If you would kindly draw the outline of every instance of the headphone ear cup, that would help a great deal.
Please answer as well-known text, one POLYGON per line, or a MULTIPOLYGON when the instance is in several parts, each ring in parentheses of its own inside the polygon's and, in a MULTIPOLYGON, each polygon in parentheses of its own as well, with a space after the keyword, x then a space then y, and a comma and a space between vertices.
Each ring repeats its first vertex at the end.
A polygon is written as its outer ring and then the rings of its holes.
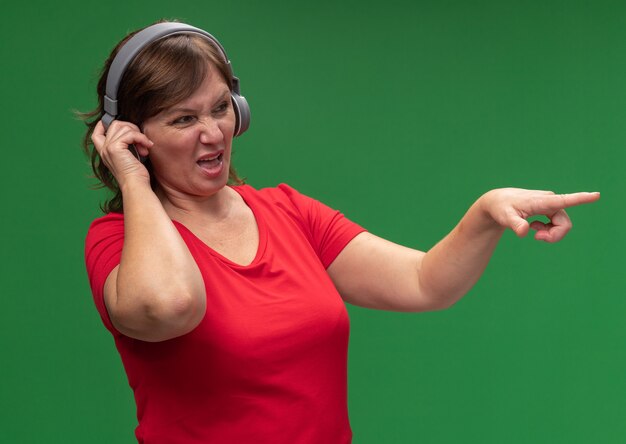
POLYGON ((245 132, 249 128, 250 122, 250 109, 246 99, 242 96, 236 93, 232 92, 231 94, 232 102, 236 117, 236 121, 234 133, 234 136, 238 136, 245 132))

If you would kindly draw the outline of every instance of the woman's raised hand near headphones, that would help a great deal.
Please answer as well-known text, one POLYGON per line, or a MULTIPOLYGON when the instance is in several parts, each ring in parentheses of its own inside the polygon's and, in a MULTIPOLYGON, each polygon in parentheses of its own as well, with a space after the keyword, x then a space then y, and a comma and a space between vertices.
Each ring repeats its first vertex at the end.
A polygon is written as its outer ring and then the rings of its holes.
POLYGON ((106 132, 101 121, 94 128, 92 140, 98 153, 115 178, 123 195, 124 231, 124 245, 119 265, 112 270, 106 280, 104 288, 104 300, 111 320, 116 329, 127 336, 147 341, 160 341, 173 338, 189 332, 202 320, 206 306, 206 297, 202 276, 186 244, 157 196, 151 188, 149 172, 128 148, 133 144, 141 156, 146 156, 153 144, 137 125, 122 121, 113 121, 106 132))
POLYGON ((105 134, 105 130, 102 121, 98 122, 92 134, 91 138, 98 153, 105 164, 114 176, 121 189, 129 179, 138 179, 148 184, 150 181, 149 173, 145 167, 133 154, 128 148, 133 144, 141 156, 147 156, 149 148, 153 147, 153 142, 134 124, 127 122, 114 120, 110 125, 105 134))

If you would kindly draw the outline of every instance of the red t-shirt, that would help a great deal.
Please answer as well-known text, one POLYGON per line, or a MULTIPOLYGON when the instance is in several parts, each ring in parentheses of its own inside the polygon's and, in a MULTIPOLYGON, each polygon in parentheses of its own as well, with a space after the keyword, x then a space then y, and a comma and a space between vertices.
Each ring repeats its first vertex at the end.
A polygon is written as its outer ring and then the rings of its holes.
POLYGON ((154 343, 132 339, 118 332, 111 324, 103 299, 103 289, 106 278, 120 260, 124 237, 123 214, 112 213, 93 221, 86 239, 86 265, 95 302, 104 323, 113 335, 135 397, 139 424, 135 433, 140 443, 335 444, 352 442, 347 410, 347 354, 349 322, 345 305, 325 270, 348 242, 364 230, 339 213, 285 185, 276 188, 257 190, 246 185, 234 187, 255 214, 259 232, 259 245, 256 257, 250 265, 243 266, 233 263, 206 245, 180 223, 173 221, 201 270, 207 292, 206 316, 193 331, 175 339, 154 343))

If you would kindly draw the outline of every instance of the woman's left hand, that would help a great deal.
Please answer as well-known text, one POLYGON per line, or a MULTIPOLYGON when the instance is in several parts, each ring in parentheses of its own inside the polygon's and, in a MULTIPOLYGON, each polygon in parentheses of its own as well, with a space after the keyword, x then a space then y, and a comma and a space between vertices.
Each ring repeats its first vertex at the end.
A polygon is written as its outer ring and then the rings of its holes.
POLYGON ((361 233, 349 242, 328 268, 328 272, 344 300, 355 305, 378 309, 401 311, 420 311, 437 310, 451 306, 474 285, 487 265, 505 229, 510 228, 520 237, 527 235, 530 229, 536 230, 535 239, 547 242, 556 242, 562 239, 573 226, 564 208, 594 202, 600 198, 600 193, 579 193, 558 195, 548 191, 536 191, 512 188, 491 190, 480 197, 451 232, 426 253, 401 246, 377 237, 370 233, 361 233), (551 220, 547 223, 536 221, 529 223, 526 219, 538 215, 546 216, 551 220))
POLYGON ((568 194, 556 194, 550 191, 540 191, 511 188, 504 188, 490 191, 481 197, 477 202, 486 214, 501 227, 511 229, 520 237, 526 236, 530 229, 536 230, 535 239, 551 243, 560 241, 573 226, 565 210, 567 208, 596 201, 600 198, 600 193, 583 192, 568 194), (550 221, 546 223, 539 221, 528 222, 527 218, 539 215, 547 216, 550 221))

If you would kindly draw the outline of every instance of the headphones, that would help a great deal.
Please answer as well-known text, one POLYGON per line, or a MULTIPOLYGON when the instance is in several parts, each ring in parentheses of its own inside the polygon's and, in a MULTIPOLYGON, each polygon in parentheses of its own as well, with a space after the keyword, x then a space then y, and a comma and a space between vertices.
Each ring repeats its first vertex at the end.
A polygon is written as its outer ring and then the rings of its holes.
POLYGON ((177 34, 195 34, 204 38, 217 49, 227 67, 230 80, 232 102, 236 117, 234 136, 239 136, 248 129, 250 122, 250 109, 245 97, 240 95, 239 79, 233 73, 230 61, 224 49, 218 40, 204 30, 183 23, 171 22, 165 22, 152 25, 138 32, 119 50, 111 64, 108 72, 106 86, 106 93, 103 98, 104 115, 102 121, 106 130, 118 114, 117 105, 117 94, 121 80, 127 68, 141 50, 153 42, 166 37, 177 34))

